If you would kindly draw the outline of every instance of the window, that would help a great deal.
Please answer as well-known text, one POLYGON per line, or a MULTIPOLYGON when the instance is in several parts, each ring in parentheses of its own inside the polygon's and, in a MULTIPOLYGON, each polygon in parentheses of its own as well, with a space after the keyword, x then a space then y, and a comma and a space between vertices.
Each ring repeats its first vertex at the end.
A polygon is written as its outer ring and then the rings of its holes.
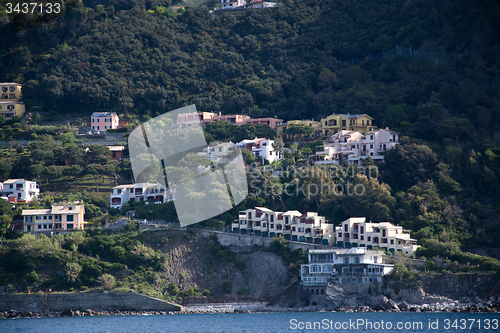
POLYGON ((270 228, 274 228, 274 224, 270 224, 270 228))
POLYGON ((304 228, 298 228, 298 232, 304 232, 304 228))
POLYGON ((70 230, 68 229, 73 229, 73 225, 74 224, 71 223, 67 224, 67 229, 70 230))
POLYGON ((112 122, 111 118, 105 118, 105 122, 112 122))
POLYGON ((377 263, 378 262, 378 258, 376 255, 373 259, 374 263, 377 263))
POLYGON ((38 227, 38 229, 42 229, 42 225, 39 224, 38 227))
POLYGON ((394 245, 392 244, 394 244, 394 240, 392 239, 390 240, 390 244, 394 245))
POLYGON ((8 88, 6 87, 2 87, 2 92, 7 92, 8 90, 8 88))
POLYGON ((270 222, 274 222, 274 217, 272 214, 270 217, 270 222))
POLYGON ((344 264, 348 264, 349 262, 349 258, 345 257, 347 258, 343 258, 343 262, 344 264))
POLYGON ((344 226, 344 231, 348 232, 346 231, 348 231, 348 226, 346 223, 344 226))
POLYGON ((364 236, 360 236, 360 240, 364 240, 364 236))
POLYGON ((310 267, 310 271, 313 272, 321 272, 321 266, 319 265, 311 265, 310 267))
POLYGON ((296 227, 292 227, 292 232, 295 232, 296 231, 296 227))
POLYGON ((43 220, 47 220, 47 216, 43 216, 43 220))
POLYGON ((71 222, 75 221, 74 220, 74 216, 72 215, 67 215, 66 221, 71 222))
POLYGON ((371 241, 371 237, 369 235, 367 238, 367 241, 371 241))
POLYGON ((49 215, 48 218, 48 220, 52 220, 53 216, 51 215, 49 215))
POLYGON ((27 220, 25 220, 27 223, 32 222, 32 216, 26 216, 25 219, 27 220))
POLYGON ((342 233, 339 233, 338 237, 341 238, 342 237, 342 233))
POLYGON ((40 220, 43 218, 40 216, 36 216, 36 220, 40 220))
POLYGON ((369 126, 370 122, 371 121, 367 120, 367 126, 369 126))
POLYGON ((47 224, 44 224, 43 227, 43 229, 47 229, 47 224))

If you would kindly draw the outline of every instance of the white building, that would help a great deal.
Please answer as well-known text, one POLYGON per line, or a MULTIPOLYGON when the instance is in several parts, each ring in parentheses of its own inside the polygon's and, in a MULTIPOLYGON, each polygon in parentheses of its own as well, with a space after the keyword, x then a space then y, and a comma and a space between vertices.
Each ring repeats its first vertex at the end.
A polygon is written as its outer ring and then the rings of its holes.
POLYGON ((221 8, 224 9, 230 9, 234 8, 241 7, 245 6, 246 4, 245 0, 221 0, 221 8))
POLYGON ((39 195, 40 191, 39 187, 37 183, 32 181, 27 181, 23 179, 10 179, 0 184, 0 196, 5 197, 11 202, 15 203, 18 202, 29 202, 39 195))
POLYGON ((259 162, 263 166, 268 159, 269 163, 279 160, 283 158, 282 153, 281 153, 273 148, 274 140, 263 138, 256 138, 252 140, 242 140, 241 142, 237 143, 237 147, 241 149, 246 149, 251 150, 255 157, 259 162))
POLYGON ((393 269, 393 265, 383 264, 383 252, 368 250, 364 248, 353 248, 349 249, 320 249, 316 250, 310 249, 308 255, 308 264, 301 265, 301 283, 304 287, 311 286, 324 286, 331 280, 342 285, 349 284, 370 284, 382 282, 382 276, 386 275, 393 269))
POLYGON ((203 152, 198 153, 199 156, 207 157, 213 162, 217 163, 227 161, 226 156, 236 149, 237 149, 237 145, 230 141, 229 142, 217 143, 209 146, 203 149, 203 152))
POLYGON ((384 157, 383 153, 399 144, 399 133, 386 128, 386 129, 373 130, 364 134, 358 132, 342 130, 330 137, 330 141, 324 143, 322 151, 316 152, 316 164, 356 164, 361 165, 361 160, 370 157, 377 163, 383 161, 384 157))
POLYGON ((123 185, 113 187, 110 199, 111 208, 121 209, 124 203, 131 201, 150 201, 152 200, 156 203, 165 203, 173 200, 173 196, 170 190, 166 188, 162 185, 157 183, 137 183, 133 184, 123 185))
POLYGON ((406 253, 408 255, 412 255, 419 246, 416 239, 411 239, 409 232, 405 230, 400 226, 395 226, 388 222, 380 222, 378 223, 366 222, 365 217, 359 218, 350 218, 342 222, 341 225, 336 227, 335 230, 338 247, 365 247, 369 250, 376 247, 392 252, 398 251, 406 253))
POLYGON ((277 6, 279 4, 275 2, 268 2, 261 0, 251 0, 248 5, 245 6, 248 8, 272 8, 277 6))
POLYGON ((303 214, 296 210, 284 212, 275 212, 263 207, 257 207, 254 209, 249 209, 239 212, 239 218, 237 222, 232 223, 232 232, 240 234, 248 234, 257 236, 274 238, 275 237, 283 237, 287 240, 311 243, 325 245, 334 245, 335 241, 334 229, 332 224, 326 222, 325 217, 321 216, 314 212, 310 212, 303 214))

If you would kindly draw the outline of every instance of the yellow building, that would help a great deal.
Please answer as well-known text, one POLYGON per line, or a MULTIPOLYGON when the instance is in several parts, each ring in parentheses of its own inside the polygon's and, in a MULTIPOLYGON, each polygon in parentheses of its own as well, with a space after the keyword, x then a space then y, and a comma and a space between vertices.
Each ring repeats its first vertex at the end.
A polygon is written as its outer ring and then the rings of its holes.
POLYGON ((19 118, 23 116, 25 112, 25 107, 24 103, 15 101, 0 101, 0 115, 6 118, 19 118))
POLYGON ((62 232, 67 232, 80 230, 84 230, 84 220, 85 208, 83 205, 69 204, 54 204, 51 209, 25 209, 22 211, 23 221, 23 231, 27 233, 41 234, 41 233, 50 235, 62 232))
POLYGON ((373 118, 365 114, 333 114, 325 118, 321 119, 321 137, 327 137, 332 135, 342 130, 352 131, 356 131, 360 133, 364 134, 372 130, 378 129, 373 125, 373 118))
POLYGON ((0 87, 1 99, 4 100, 14 100, 18 101, 23 98, 22 97, 22 85, 17 83, 0 83, 0 87))
POLYGON ((321 126, 321 123, 317 121, 311 120, 291 120, 284 123, 278 124, 276 128, 277 134, 277 138, 282 140, 283 141, 287 140, 288 139, 294 139, 290 136, 287 136, 286 132, 289 127, 293 125, 301 125, 299 124, 307 125, 314 128, 315 132, 311 134, 307 135, 305 135, 306 138, 310 137, 311 138, 315 138, 320 136, 321 135, 321 131, 319 130, 321 126))
POLYGON ((22 85, 17 83, 0 83, 0 115, 6 118, 18 118, 22 117, 25 112, 25 106, 23 102, 19 102, 22 97, 22 85))

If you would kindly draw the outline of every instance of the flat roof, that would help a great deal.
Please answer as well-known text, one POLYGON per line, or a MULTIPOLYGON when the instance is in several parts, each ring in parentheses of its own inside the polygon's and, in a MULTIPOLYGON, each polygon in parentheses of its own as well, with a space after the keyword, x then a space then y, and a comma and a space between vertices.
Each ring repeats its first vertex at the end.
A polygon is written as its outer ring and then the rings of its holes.
POLYGON ((22 211, 22 216, 38 215, 45 214, 51 214, 51 209, 27 209, 22 211))
POLYGON ((115 112, 94 112, 91 117, 100 117, 111 116, 117 113, 115 112))

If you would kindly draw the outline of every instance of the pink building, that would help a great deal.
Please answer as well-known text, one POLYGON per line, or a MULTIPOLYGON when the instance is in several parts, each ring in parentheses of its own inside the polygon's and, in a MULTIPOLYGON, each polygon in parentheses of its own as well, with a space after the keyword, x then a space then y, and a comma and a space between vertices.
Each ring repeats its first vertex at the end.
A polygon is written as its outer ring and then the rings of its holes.
POLYGON ((201 123, 201 127, 205 127, 208 123, 219 120, 224 120, 238 126, 248 123, 253 124, 263 124, 267 125, 273 129, 276 129, 277 124, 284 122, 282 119, 272 118, 256 118, 254 119, 249 116, 245 115, 225 115, 217 114, 209 112, 199 112, 197 113, 193 113, 179 114, 177 123, 180 128, 192 127, 196 125, 201 123))
POLYGON ((119 118, 116 112, 94 112, 91 117, 91 129, 97 131, 105 131, 108 129, 115 129, 119 127, 119 118))

